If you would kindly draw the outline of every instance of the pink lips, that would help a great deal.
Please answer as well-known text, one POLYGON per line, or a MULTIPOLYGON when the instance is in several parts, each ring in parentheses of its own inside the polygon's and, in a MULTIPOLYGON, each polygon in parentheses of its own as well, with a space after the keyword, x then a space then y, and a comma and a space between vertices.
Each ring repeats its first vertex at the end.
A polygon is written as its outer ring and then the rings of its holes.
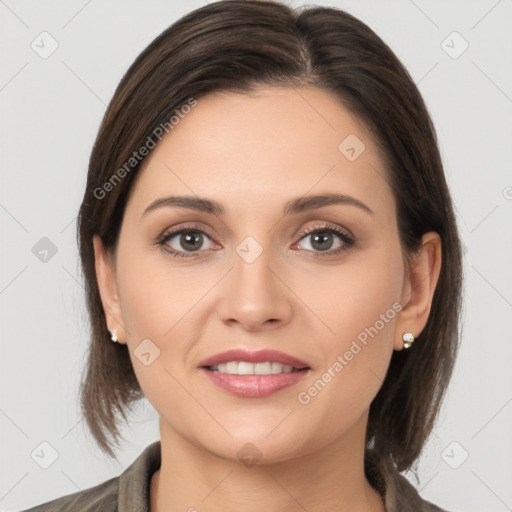
POLYGON ((256 351, 249 351, 241 349, 234 349, 214 355, 201 361, 198 365, 202 367, 213 366, 231 361, 244 361, 254 363, 270 361, 272 362, 276 362, 296 368, 304 368, 308 367, 307 363, 279 351, 267 349, 256 351))
POLYGON ((265 397, 291 385, 298 383, 311 370, 305 362, 281 352, 272 350, 249 351, 236 349, 214 355, 200 362, 201 371, 216 385, 234 395, 248 398, 265 397), (254 363, 271 361, 294 367, 294 372, 265 375, 242 375, 223 373, 211 370, 208 368, 232 361, 244 361, 254 363))

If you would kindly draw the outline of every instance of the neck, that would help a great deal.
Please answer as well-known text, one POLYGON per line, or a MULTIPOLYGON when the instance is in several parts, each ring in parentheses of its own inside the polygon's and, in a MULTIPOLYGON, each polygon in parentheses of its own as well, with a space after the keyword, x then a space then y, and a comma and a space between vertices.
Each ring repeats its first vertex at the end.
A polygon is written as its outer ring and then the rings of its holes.
POLYGON ((284 510, 291 512, 312 512, 341 509, 345 512, 385 512, 382 497, 371 487, 364 474, 364 435, 367 416, 361 418, 362 423, 341 438, 319 450, 280 463, 246 466, 239 461, 221 458, 189 442, 160 420, 161 446, 161 466, 152 479, 150 493, 150 512, 198 511, 202 510, 227 512, 243 510, 247 512, 276 512, 284 510))

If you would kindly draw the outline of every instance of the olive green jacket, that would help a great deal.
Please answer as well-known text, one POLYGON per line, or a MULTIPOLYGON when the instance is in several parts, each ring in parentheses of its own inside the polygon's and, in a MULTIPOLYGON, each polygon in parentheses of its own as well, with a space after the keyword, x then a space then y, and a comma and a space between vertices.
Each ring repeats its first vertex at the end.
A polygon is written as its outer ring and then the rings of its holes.
MULTIPOLYGON (((65 496, 23 511, 24 512, 149 512, 149 494, 151 479, 154 473, 160 468, 161 460, 161 450, 160 441, 157 441, 147 447, 137 459, 119 476, 111 479, 93 487, 65 496)), ((401 512, 448 512, 422 499, 414 487, 401 475, 398 482, 398 495, 395 500, 394 509, 401 512)))

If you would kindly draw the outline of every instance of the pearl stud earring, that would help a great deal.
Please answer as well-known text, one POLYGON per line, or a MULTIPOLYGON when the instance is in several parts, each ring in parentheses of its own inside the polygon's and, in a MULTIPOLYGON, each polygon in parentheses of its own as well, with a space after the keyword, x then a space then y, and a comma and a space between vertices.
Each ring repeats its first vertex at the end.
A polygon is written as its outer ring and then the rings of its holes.
POLYGON ((413 343, 415 339, 412 333, 408 332, 402 335, 403 343, 403 348, 407 349, 410 348, 413 343))

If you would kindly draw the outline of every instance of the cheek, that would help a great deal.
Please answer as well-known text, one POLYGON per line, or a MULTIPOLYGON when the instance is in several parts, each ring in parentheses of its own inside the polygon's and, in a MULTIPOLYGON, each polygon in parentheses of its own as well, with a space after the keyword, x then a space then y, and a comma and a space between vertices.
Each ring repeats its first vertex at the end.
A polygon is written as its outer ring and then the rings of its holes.
MULTIPOLYGON (((171 360, 176 360, 182 349, 179 342, 180 338, 175 338, 175 343, 165 345, 164 341, 174 336, 175 327, 186 314, 184 304, 190 303, 186 296, 193 287, 176 281, 176 275, 169 274, 169 266, 163 265, 147 252, 138 252, 136 247, 129 247, 129 243, 124 240, 124 246, 120 244, 119 256, 117 264, 118 287, 121 300, 123 322, 130 354, 135 373, 144 392, 149 397, 152 393, 152 389, 164 389, 170 385, 166 381, 162 363, 164 355, 171 351, 171 360)), ((163 262, 166 258, 159 258, 163 262)))
POLYGON ((149 251, 143 248, 139 252, 135 250, 128 253, 125 248, 118 261, 119 290, 123 299, 122 307, 123 319, 128 332, 128 338, 134 342, 144 337, 154 338, 156 344, 161 344, 164 338, 172 337, 172 331, 183 319, 193 312, 192 308, 218 279, 215 273, 196 267, 181 267, 172 261, 172 256, 167 256, 159 248, 149 251))
POLYGON ((120 295, 122 299, 122 309, 123 323, 127 332, 127 341, 133 366, 138 380, 145 394, 153 404, 158 404, 161 399, 174 401, 173 406, 182 400, 186 403, 187 396, 180 387, 179 382, 184 382, 192 360, 190 354, 194 341, 200 339, 202 327, 206 322, 197 320, 205 315, 204 306, 207 302, 207 293, 219 280, 219 269, 201 267, 180 267, 157 249, 153 251, 143 250, 138 251, 136 247, 129 249, 126 241, 125 246, 119 252, 117 268, 120 295), (149 357, 139 357, 149 352, 149 357))
POLYGON ((305 406, 311 414, 331 416, 334 425, 349 418, 338 418, 350 411, 351 419, 367 409, 383 382, 393 350, 394 329, 397 316, 401 308, 399 301, 403 275, 403 267, 399 248, 391 246, 385 250, 366 255, 359 261, 331 270, 328 278, 315 279, 316 287, 312 287, 313 279, 309 284, 309 289, 317 291, 308 295, 308 304, 316 311, 326 327, 315 348, 321 363, 314 376, 300 390, 299 402, 305 406))
MULTIPOLYGON (((165 257, 133 252, 129 253, 125 249, 124 256, 118 259, 119 292, 122 299, 122 310, 123 320, 127 333, 127 342, 134 371, 144 395, 160 414, 165 416, 166 412, 180 410, 185 418, 200 416, 201 412, 193 408, 195 404, 182 386, 186 382, 184 362, 190 349, 190 340, 196 338, 197 322, 193 322, 195 309, 191 308, 198 300, 198 293, 207 290, 208 283, 204 284, 204 277, 175 269, 171 272, 165 257)), ((186 425, 181 429, 186 433, 186 425)), ((170 417, 169 421, 177 422, 170 417)))
MULTIPOLYGON (((367 341, 366 352, 379 352, 382 346, 392 342, 394 322, 400 306, 399 302, 404 272, 399 245, 390 243, 378 250, 367 251, 360 257, 347 258, 346 264, 322 269, 313 273, 302 273, 296 283, 297 295, 307 298, 307 302, 323 325, 317 332, 322 334, 321 350, 329 357, 349 349, 352 341, 357 339, 363 343, 367 341), (370 340, 378 340, 379 343, 369 343, 370 340)), ((382 347, 385 354, 390 348, 382 347)))

